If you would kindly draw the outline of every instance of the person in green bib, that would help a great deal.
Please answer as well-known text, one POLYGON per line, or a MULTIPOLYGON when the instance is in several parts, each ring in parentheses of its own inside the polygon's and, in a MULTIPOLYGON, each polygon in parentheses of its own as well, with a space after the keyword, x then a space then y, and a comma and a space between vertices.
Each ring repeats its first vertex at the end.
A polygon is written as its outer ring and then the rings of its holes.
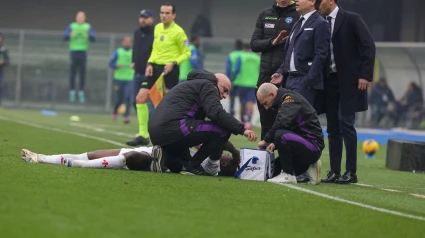
POLYGON ((259 55, 251 51, 250 44, 244 44, 243 50, 239 56, 236 60, 234 77, 231 79, 233 84, 233 88, 235 95, 239 98, 241 105, 240 109, 241 121, 245 123, 245 128, 249 130, 251 127, 251 119, 253 112, 253 107, 256 102, 256 98, 255 93, 257 81, 260 71, 260 63, 261 59, 259 55))
POLYGON ((192 70, 197 69, 203 69, 203 58, 201 54, 199 49, 201 44, 201 40, 200 36, 194 35, 190 37, 190 43, 189 47, 191 52, 191 55, 189 59, 180 64, 179 69, 180 67, 180 71, 179 80, 181 82, 186 81, 188 75, 192 70))
MULTIPOLYGON (((237 57, 238 58, 242 52, 243 47, 243 43, 241 40, 237 39, 235 42, 235 50, 230 53, 227 58, 226 63, 226 74, 229 79, 235 78, 234 77, 235 69, 237 57)), ((233 87, 229 94, 230 104, 230 114, 234 115, 235 114, 234 109, 234 101, 236 96, 234 88, 233 87)))
POLYGON ((124 123, 127 124, 129 123, 129 113, 131 104, 132 86, 132 81, 134 77, 135 72, 132 66, 132 41, 131 37, 124 37, 122 41, 122 46, 115 51, 110 60, 109 65, 114 71, 114 90, 116 94, 116 100, 112 117, 116 121, 118 113, 117 113, 119 106, 124 102, 126 106, 126 110, 124 114, 124 123))
POLYGON ((86 23, 86 16, 84 12, 78 12, 76 16, 76 22, 72 23, 68 26, 64 35, 64 40, 69 42, 69 46, 71 62, 70 71, 70 101, 74 103, 76 95, 75 79, 78 70, 80 81, 78 91, 78 99, 80 103, 84 103, 85 101, 84 89, 85 83, 86 66, 87 58, 87 51, 89 47, 89 42, 95 42, 95 36, 94 31, 92 27, 89 23, 86 23))

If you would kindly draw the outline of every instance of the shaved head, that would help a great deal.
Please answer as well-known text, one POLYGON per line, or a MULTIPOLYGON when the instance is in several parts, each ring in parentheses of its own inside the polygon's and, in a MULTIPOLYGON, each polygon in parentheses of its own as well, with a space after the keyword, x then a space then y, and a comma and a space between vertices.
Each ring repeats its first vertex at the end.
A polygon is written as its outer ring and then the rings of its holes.
POLYGON ((269 83, 264 83, 258 88, 257 95, 258 102, 262 105, 267 109, 269 109, 273 104, 275 99, 278 92, 278 88, 273 84, 269 83))
POLYGON ((216 73, 215 76, 217 79, 217 86, 220 92, 220 95, 221 99, 226 99, 229 92, 230 92, 232 85, 230 79, 224 74, 220 73, 216 73))

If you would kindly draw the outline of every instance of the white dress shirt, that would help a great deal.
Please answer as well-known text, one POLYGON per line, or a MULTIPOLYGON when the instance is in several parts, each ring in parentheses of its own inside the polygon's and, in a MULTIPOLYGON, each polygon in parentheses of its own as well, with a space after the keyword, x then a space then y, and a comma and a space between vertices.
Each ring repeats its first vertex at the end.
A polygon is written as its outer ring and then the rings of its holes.
MULTIPOLYGON (((326 18, 331 17, 331 36, 332 36, 334 29, 335 24, 335 20, 337 16, 338 10, 339 12, 339 8, 338 6, 329 14, 330 15, 326 18)), ((331 71, 329 71, 333 73, 337 72, 336 70, 336 66, 334 58, 333 48, 332 37, 330 43, 331 62, 331 71)), ((327 21, 329 20, 327 19, 326 19, 327 21)))
MULTIPOLYGON (((294 49, 291 56, 290 65, 290 69, 291 73, 293 71, 297 71, 295 67, 294 60, 294 53, 295 49, 294 49)), ((300 17, 304 17, 304 19, 301 25, 300 30, 301 31, 302 26, 303 26, 310 16, 315 12, 317 11, 315 10, 312 11, 300 17)), ((292 39, 293 35, 292 33, 291 36, 290 40, 292 39)))

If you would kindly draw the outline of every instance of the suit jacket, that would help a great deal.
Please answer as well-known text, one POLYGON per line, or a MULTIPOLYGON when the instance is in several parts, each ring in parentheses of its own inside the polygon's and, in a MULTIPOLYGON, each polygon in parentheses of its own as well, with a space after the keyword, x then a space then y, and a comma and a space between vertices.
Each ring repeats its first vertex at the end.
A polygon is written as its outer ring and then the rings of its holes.
MULTIPOLYGON (((303 82, 305 82, 307 87, 318 89, 323 89, 323 77, 322 72, 327 59, 330 46, 330 40, 331 36, 329 24, 323 17, 322 18, 317 10, 311 15, 300 29, 297 35, 293 35, 294 39, 294 62, 296 70, 304 76, 303 82)), ((285 45, 284 56, 288 53, 290 38, 295 27, 295 24, 285 45)), ((285 64, 290 64, 290 62, 283 62, 278 71, 277 72, 284 75, 285 64)))
MULTIPOLYGON (((335 20, 334 30, 332 36, 333 50, 337 73, 340 93, 340 99, 342 114, 346 115, 368 110, 367 90, 362 91, 358 89, 358 80, 361 78, 372 82, 373 76, 376 50, 374 41, 363 19, 359 14, 347 11, 340 7, 335 20)), ((318 113, 324 113, 321 109, 318 113)))

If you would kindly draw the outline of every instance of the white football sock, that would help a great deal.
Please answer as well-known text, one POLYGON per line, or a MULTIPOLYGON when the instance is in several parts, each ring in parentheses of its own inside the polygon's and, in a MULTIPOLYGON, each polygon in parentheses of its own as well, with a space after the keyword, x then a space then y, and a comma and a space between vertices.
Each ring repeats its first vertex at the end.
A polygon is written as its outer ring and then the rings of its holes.
POLYGON ((123 169, 123 168, 126 164, 126 160, 124 156, 125 155, 119 155, 117 156, 111 156, 93 160, 73 160, 71 164, 71 167, 92 168, 97 168, 116 169, 123 169))
POLYGON ((220 160, 212 160, 209 158, 207 158, 207 162, 211 164, 214 164, 215 165, 220 163, 220 160))
POLYGON ((82 153, 84 154, 75 155, 77 154, 67 154, 55 155, 41 156, 41 159, 42 163, 57 164, 62 164, 69 159, 74 160, 88 160, 88 156, 87 153, 82 153))

